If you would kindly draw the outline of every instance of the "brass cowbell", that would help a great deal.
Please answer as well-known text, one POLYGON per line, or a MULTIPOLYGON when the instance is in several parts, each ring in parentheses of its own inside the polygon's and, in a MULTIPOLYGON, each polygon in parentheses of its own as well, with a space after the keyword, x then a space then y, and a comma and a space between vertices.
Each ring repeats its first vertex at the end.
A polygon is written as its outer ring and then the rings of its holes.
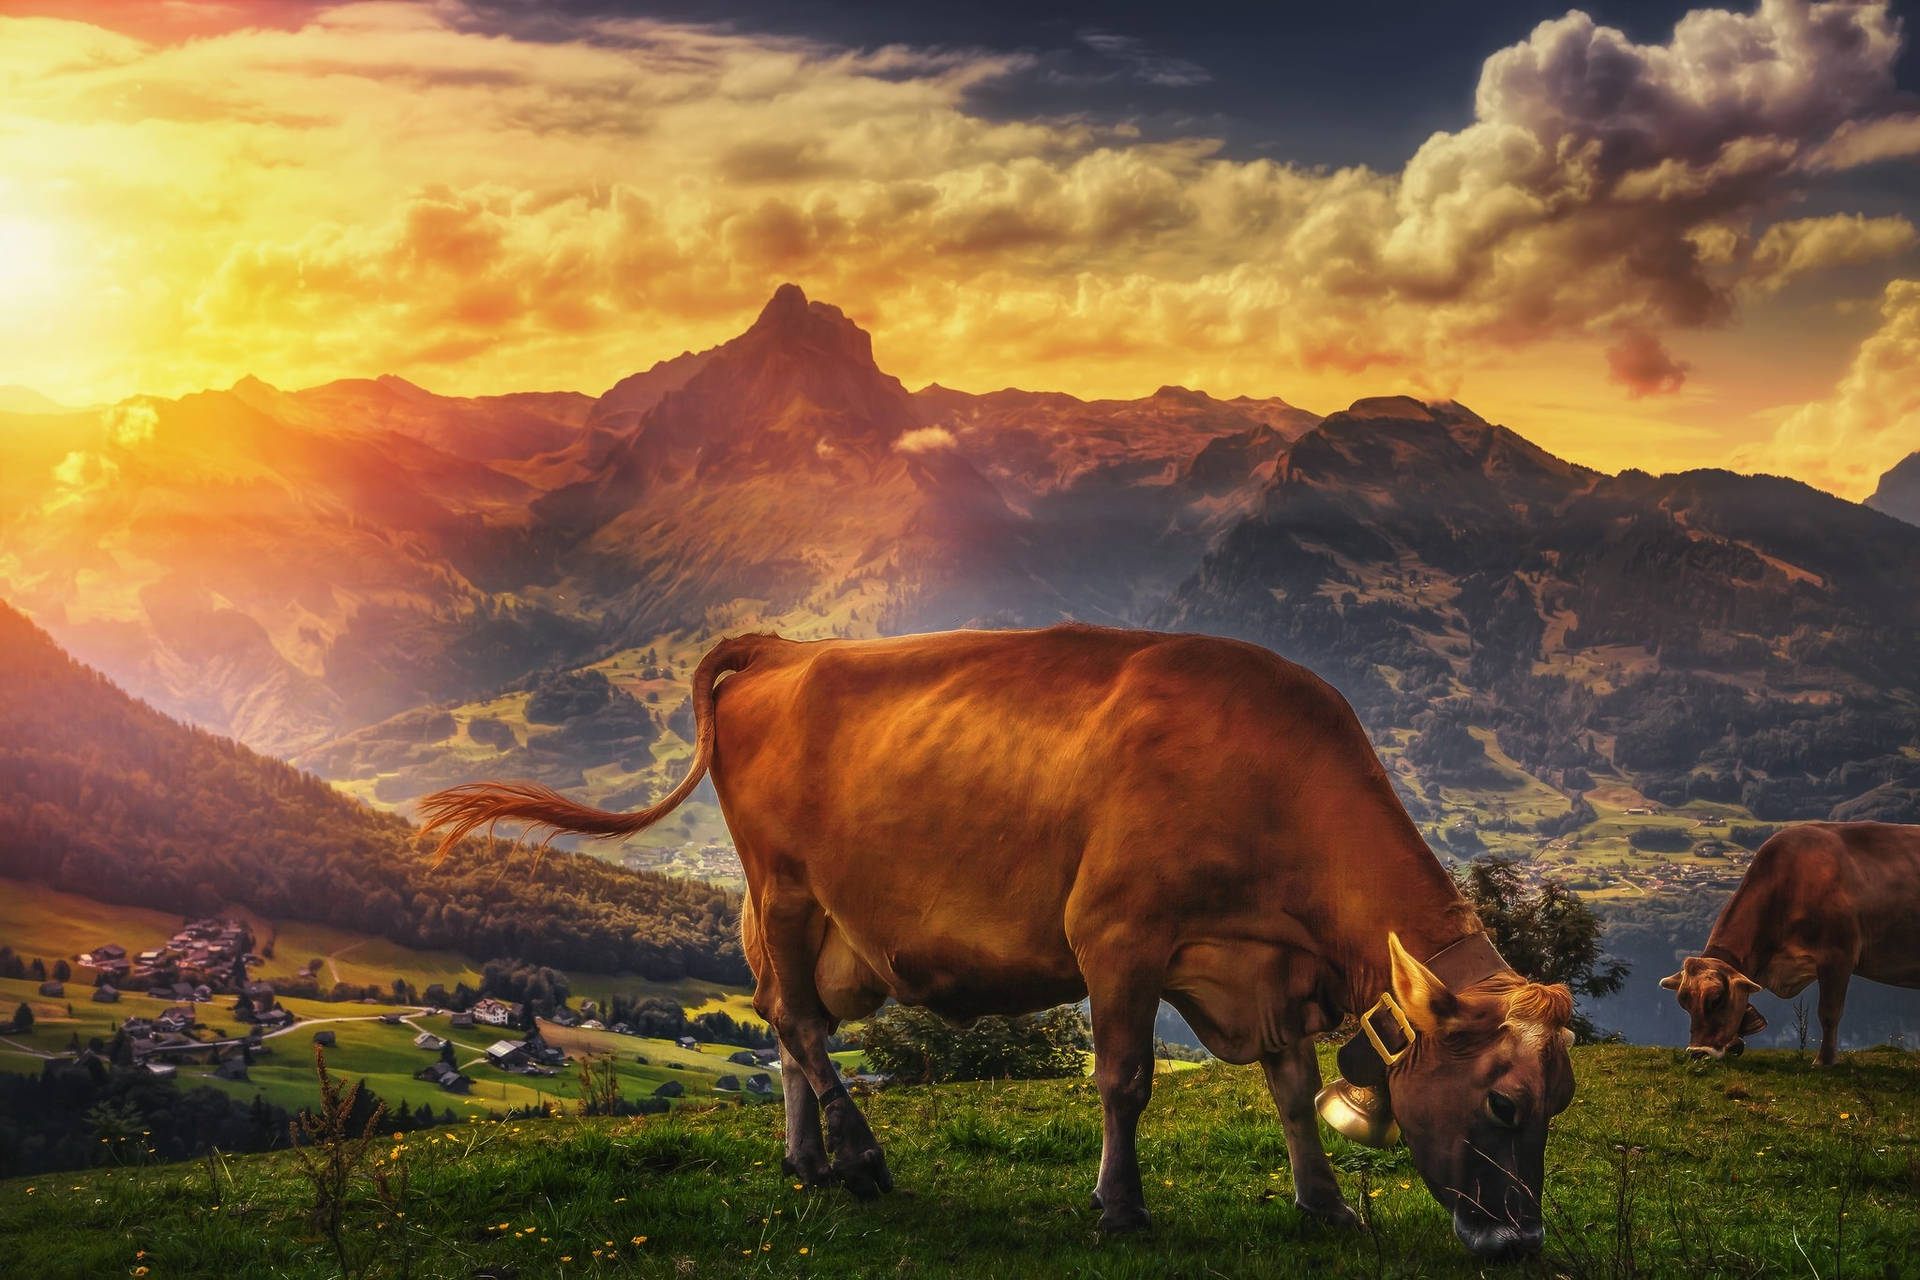
POLYGON ((1314 1101, 1317 1112, 1329 1126, 1348 1140, 1367 1146, 1385 1148, 1398 1143, 1400 1132, 1385 1090, 1355 1084, 1342 1078, 1336 1078, 1317 1093, 1314 1101))

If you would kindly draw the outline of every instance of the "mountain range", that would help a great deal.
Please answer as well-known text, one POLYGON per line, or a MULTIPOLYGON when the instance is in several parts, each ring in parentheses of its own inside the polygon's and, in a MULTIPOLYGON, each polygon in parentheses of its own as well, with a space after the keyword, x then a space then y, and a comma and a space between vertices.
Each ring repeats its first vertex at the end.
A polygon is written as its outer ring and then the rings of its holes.
MULTIPOLYGON (((1410 807, 1445 842, 1465 797, 1522 785, 1557 793, 1566 825, 1598 785, 1667 805, 1706 796, 1772 819, 1920 812, 1920 454, 1891 471, 1868 507, 1786 479, 1714 471, 1602 474, 1562 460, 1458 404, 1380 396, 1324 417, 1276 399, 1221 399, 1176 386, 1137 400, 1088 401, 1046 392, 908 389, 876 365, 869 336, 840 311, 785 285, 739 337, 654 364, 595 397, 565 391, 449 398, 389 376, 284 392, 253 379, 177 399, 138 397, 99 412, 0 412, 0 591, 73 653, 162 710, 310 768, 367 800, 402 809, 431 787, 484 774, 534 776, 605 804, 639 804, 669 785, 688 747, 683 687, 692 661, 722 631, 770 626, 799 637, 1083 621, 1205 630, 1252 639, 1314 667, 1343 688, 1387 755, 1410 807)), ((710 808, 696 805, 660 842, 719 836, 710 808)))

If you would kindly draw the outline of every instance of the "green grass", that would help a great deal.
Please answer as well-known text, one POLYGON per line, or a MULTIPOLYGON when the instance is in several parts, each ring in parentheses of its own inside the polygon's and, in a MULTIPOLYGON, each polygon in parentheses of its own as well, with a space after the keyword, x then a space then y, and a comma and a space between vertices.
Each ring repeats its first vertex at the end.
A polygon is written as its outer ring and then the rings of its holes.
MULTIPOLYGON (((1816 1071, 1792 1054, 1752 1052, 1735 1064, 1692 1065, 1672 1051, 1599 1046, 1575 1051, 1579 1097, 1557 1124, 1548 1151, 1546 1266, 1503 1270, 1472 1263, 1414 1174, 1404 1148, 1377 1154, 1328 1138, 1348 1198, 1369 1208, 1371 1234, 1320 1229, 1291 1208, 1284 1146, 1258 1072, 1216 1065, 1160 1079, 1142 1130, 1142 1159, 1156 1228, 1149 1236, 1102 1241, 1085 1206, 1100 1147, 1097 1099, 1088 1081, 897 1088, 865 1100, 900 1190, 866 1206, 835 1190, 799 1191, 780 1172, 780 1109, 726 1105, 634 1120, 484 1123, 427 1131, 383 1151, 411 1171, 405 1218, 388 1217, 364 1197, 354 1206, 353 1237, 381 1275, 399 1275, 403 1247, 419 1276, 1283 1276, 1372 1275, 1438 1277, 1488 1274, 1718 1276, 1912 1274, 1920 1192, 1920 1059, 1884 1050, 1850 1055, 1836 1071, 1816 1071)), ((0 1228, 11 1273, 47 1277, 121 1276, 142 1265, 155 1277, 336 1274, 325 1248, 304 1226, 310 1201, 286 1154, 231 1159, 216 1188, 203 1164, 52 1175, 0 1184, 0 1228)))

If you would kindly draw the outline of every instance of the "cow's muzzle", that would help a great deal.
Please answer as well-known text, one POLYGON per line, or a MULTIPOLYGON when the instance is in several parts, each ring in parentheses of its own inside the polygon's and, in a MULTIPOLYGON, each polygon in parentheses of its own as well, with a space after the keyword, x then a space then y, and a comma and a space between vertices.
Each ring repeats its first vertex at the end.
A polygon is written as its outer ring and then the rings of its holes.
POLYGON ((1687 1050, 1690 1059, 1697 1061, 1710 1059, 1717 1060, 1729 1057, 1739 1057, 1744 1051, 1744 1040, 1736 1039, 1728 1045, 1721 1047, 1690 1045, 1687 1050))
POLYGON ((1540 1221, 1526 1222, 1495 1221, 1470 1212, 1456 1209, 1453 1218, 1455 1234, 1464 1246, 1478 1257, 1490 1261, 1508 1261, 1539 1252, 1544 1242, 1544 1226, 1540 1221))

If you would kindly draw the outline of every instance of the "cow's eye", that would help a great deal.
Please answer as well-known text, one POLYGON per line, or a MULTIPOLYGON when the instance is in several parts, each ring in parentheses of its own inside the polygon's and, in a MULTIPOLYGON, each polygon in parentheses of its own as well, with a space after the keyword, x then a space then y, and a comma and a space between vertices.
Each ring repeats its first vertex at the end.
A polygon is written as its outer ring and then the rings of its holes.
POLYGON ((1488 1095, 1486 1106, 1489 1117, 1497 1124, 1506 1128, 1517 1127, 1519 1120, 1519 1107, 1516 1101, 1505 1094, 1495 1091, 1488 1095))

